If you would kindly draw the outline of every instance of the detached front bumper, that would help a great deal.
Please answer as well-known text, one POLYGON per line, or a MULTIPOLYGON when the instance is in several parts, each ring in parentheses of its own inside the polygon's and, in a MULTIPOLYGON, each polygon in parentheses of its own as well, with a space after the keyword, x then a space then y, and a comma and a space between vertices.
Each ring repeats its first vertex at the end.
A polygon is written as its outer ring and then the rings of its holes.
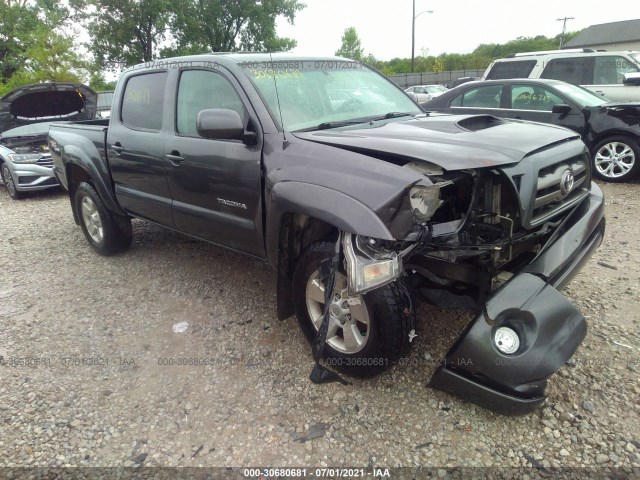
POLYGON ((535 259, 493 294, 487 304, 486 312, 477 316, 449 351, 430 381, 429 386, 458 396, 484 407, 506 415, 527 414, 544 401, 546 380, 572 356, 586 335, 586 323, 583 315, 558 291, 572 279, 600 244, 605 230, 604 197, 599 187, 592 183, 590 194, 563 222, 535 259), (493 340, 497 329, 504 326, 515 330, 520 340, 520 347, 512 356, 500 353, 493 340))

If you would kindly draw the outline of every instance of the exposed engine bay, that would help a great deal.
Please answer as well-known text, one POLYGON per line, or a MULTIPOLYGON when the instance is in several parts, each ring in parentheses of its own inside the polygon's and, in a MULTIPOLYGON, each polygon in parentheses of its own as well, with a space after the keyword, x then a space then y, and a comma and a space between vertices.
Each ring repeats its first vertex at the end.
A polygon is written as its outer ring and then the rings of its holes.
POLYGON ((43 135, 7 137, 0 137, 0 144, 11 150, 17 154, 46 154, 49 152, 49 148, 47 138, 48 138, 47 133, 43 135))

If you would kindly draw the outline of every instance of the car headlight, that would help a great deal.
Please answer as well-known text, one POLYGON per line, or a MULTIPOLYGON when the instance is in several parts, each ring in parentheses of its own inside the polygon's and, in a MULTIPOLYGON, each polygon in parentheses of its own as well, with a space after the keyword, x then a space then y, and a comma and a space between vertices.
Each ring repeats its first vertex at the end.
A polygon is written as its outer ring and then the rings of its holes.
POLYGON ((30 154, 18 154, 14 153, 8 155, 8 159, 12 162, 18 164, 34 164, 43 157, 39 154, 28 153, 30 154))
POLYGON ((440 198, 440 189, 453 183, 451 181, 447 181, 427 186, 415 186, 411 188, 409 193, 410 197, 410 202, 414 218, 417 224, 421 224, 431 219, 443 202, 440 198))
POLYGON ((352 234, 346 233, 343 239, 343 245, 347 266, 349 295, 360 294, 374 289, 392 281, 402 273, 402 260, 398 253, 393 251, 382 251, 371 248, 357 235, 354 243, 352 234))

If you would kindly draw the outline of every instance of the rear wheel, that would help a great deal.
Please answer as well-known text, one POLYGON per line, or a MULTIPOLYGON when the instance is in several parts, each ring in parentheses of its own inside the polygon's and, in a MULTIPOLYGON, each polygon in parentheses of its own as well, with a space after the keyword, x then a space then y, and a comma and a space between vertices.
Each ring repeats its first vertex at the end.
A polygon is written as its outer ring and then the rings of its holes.
MULTIPOLYGON (((360 377, 367 377, 375 375, 383 371, 408 351, 416 320, 415 311, 409 310, 400 280, 363 295, 349 296, 347 289, 347 277, 342 271, 336 274, 336 284, 331 298, 329 326, 323 357, 329 366, 347 374, 360 377)), ((301 257, 296 267, 293 278, 293 296, 296 315, 300 327, 310 342, 314 339, 323 319, 324 300, 324 285, 319 276, 320 262, 334 254, 334 243, 321 242, 311 245, 301 257)))
POLYGON ((637 142, 631 138, 620 136, 616 136, 605 139, 597 144, 593 150, 594 175, 603 180, 610 182, 624 182, 635 176, 640 169, 640 149, 637 142))
POLYGON ((92 185, 83 181, 78 187, 75 194, 75 207, 79 217, 83 233, 93 248, 101 255, 111 255, 125 250, 130 246, 132 238, 131 219, 127 217, 117 215, 108 210, 92 185))
POLYGON ((3 182, 5 185, 11 198, 15 200, 21 199, 24 197, 24 193, 18 190, 16 184, 12 175, 6 163, 2 163, 0 169, 0 173, 2 177, 3 182))

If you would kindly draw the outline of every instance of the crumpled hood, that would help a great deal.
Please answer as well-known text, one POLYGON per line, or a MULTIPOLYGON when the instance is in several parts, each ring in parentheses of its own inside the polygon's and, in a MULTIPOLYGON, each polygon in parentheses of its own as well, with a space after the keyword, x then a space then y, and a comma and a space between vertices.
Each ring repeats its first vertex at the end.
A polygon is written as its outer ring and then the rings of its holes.
POLYGON ((0 132, 30 124, 58 120, 90 120, 95 118, 97 102, 97 93, 85 85, 78 83, 63 83, 47 82, 49 83, 36 84, 19 87, 4 95, 0 100, 0 132))
POLYGON ((403 157, 407 159, 427 161, 447 170, 456 170, 469 168, 492 167, 516 163, 531 153, 568 140, 579 138, 578 134, 568 129, 550 125, 502 119, 488 115, 445 115, 434 114, 405 121, 393 121, 377 126, 351 127, 347 130, 324 130, 309 132, 295 132, 294 135, 298 138, 365 153, 380 153, 403 157))

